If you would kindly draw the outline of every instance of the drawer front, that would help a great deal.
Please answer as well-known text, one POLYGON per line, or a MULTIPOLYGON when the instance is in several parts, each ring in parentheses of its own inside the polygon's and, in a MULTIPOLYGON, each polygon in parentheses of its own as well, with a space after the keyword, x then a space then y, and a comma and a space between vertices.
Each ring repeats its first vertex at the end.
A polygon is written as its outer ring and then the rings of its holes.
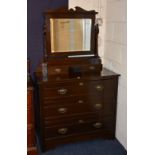
POLYGON ((93 121, 102 119, 103 117, 104 119, 104 115, 102 111, 100 112, 94 113, 80 114, 73 116, 65 116, 58 118, 48 117, 44 117, 43 122, 44 120, 44 126, 46 127, 59 126, 61 124, 69 125, 74 124, 82 124, 84 123, 93 121))
POLYGON ((45 127, 45 133, 44 131, 45 137, 45 138, 56 137, 60 137, 70 135, 86 132, 90 132, 98 130, 103 130, 104 128, 104 122, 102 121, 93 121, 91 122, 87 122, 79 124, 68 125, 64 125, 49 127, 45 127))
MULTIPOLYGON (((69 68, 69 66, 57 66, 51 67, 52 66, 48 67, 48 74, 54 75, 57 74, 68 74, 69 68)), ((76 67, 74 68, 79 68, 83 74, 83 72, 88 72, 101 71, 102 69, 102 65, 101 64, 95 65, 91 64, 93 65, 82 65, 78 66, 80 65, 76 66, 73 66, 73 68, 76 67)))
MULTIPOLYGON (((104 106, 102 102, 100 101, 101 102, 87 103, 79 103, 67 105, 50 106, 44 106, 42 111, 43 111, 44 118, 45 117, 59 117, 67 115, 73 115, 81 113, 85 113, 96 112, 102 111, 104 110, 103 107, 104 106)), ((82 100, 79 100, 79 102, 82 102, 82 100)))
POLYGON ((100 95, 77 95, 69 96, 58 98, 50 98, 52 97, 43 98, 42 105, 45 106, 53 106, 58 105, 56 106, 61 105, 68 105, 72 104, 74 105, 78 104, 81 105, 79 104, 91 103, 89 104, 99 103, 99 102, 104 100, 104 93, 100 95))
POLYGON ((38 155, 37 147, 36 146, 34 147, 28 147, 27 150, 27 155, 38 155))
POLYGON ((62 84, 58 83, 49 85, 44 85, 42 88, 43 98, 55 98, 60 97, 58 98, 62 97, 74 95, 87 94, 92 94, 96 93, 99 94, 103 94, 104 90, 104 86, 103 81, 93 81, 89 82, 81 81, 77 81, 79 82, 61 83, 62 84), (59 85, 60 84, 60 87, 59 85))
MULTIPOLYGON (((51 114, 47 116, 51 116, 54 115, 53 112, 52 107, 57 107, 57 109, 63 107, 67 108, 67 110, 63 115, 63 116, 67 114, 73 114, 73 112, 77 113, 85 112, 100 111, 101 108, 102 112, 103 110, 105 115, 115 115, 116 109, 116 100, 113 96, 114 93, 112 91, 108 90, 108 92, 112 95, 107 95, 107 92, 105 92, 101 94, 88 95, 70 96, 59 98, 44 98, 42 102, 42 108, 44 111, 44 107, 48 107, 49 105, 50 109, 48 110, 48 114, 51 113, 51 114), (75 106, 76 109, 74 109, 75 106), (68 111, 68 107, 69 109, 69 111, 68 111), (73 111, 72 110, 73 108, 73 111)), ((56 113, 58 114, 57 111, 56 113)))
POLYGON ((59 119, 46 118, 45 122, 44 123, 44 134, 45 138, 49 138, 53 137, 54 138, 71 135, 76 134, 92 132, 100 131, 102 130, 109 133, 114 134, 115 130, 115 118, 114 118, 110 116, 103 116, 105 115, 101 112, 102 113, 94 113, 79 115, 72 117, 63 117, 59 119))

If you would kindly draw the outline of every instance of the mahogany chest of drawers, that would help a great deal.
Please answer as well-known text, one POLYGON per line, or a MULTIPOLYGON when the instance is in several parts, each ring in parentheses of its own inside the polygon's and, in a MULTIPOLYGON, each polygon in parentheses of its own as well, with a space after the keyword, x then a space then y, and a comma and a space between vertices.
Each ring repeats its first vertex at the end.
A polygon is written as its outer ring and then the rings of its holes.
POLYGON ((41 61, 42 61, 36 69, 35 74, 35 80, 36 100, 35 104, 36 120, 36 126, 38 135, 42 150, 45 151, 58 145, 68 143, 96 138, 115 138, 115 131, 116 109, 117 95, 118 79, 119 75, 102 67, 101 59, 98 54, 98 39, 99 29, 98 24, 96 21, 96 16, 97 12, 93 10, 88 11, 76 6, 75 9, 65 10, 48 10, 44 12, 43 41, 43 47, 44 55, 41 61))
POLYGON ((36 80, 37 101, 36 105, 37 121, 37 129, 40 142, 42 150, 45 151, 58 145, 77 141, 82 140, 86 140, 96 138, 103 138, 110 139, 115 138, 115 131, 116 109, 117 96, 118 78, 119 75, 104 68, 103 68, 100 74, 96 74, 73 77, 70 77, 67 75, 63 78, 59 76, 48 77, 48 81, 42 81, 42 80, 38 73, 36 80))

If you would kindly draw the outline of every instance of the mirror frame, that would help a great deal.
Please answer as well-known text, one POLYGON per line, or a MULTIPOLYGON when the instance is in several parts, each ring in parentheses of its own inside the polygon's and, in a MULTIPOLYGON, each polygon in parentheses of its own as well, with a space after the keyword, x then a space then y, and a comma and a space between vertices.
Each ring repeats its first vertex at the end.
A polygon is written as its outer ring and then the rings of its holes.
POLYGON ((44 29, 44 53, 46 58, 51 57, 65 57, 79 55, 91 55, 98 56, 97 45, 97 36, 99 32, 98 29, 98 25, 95 25, 95 15, 98 13, 93 10, 89 11, 87 11, 79 7, 75 7, 75 10, 72 9, 68 10, 57 10, 59 11, 55 10, 53 11, 51 10, 44 12, 44 22, 45 20, 44 29), (92 20, 91 33, 90 51, 81 51, 69 52, 71 51, 63 52, 56 52, 52 53, 51 50, 51 43, 50 26, 50 19, 53 18, 61 18, 86 19, 90 19, 92 20))

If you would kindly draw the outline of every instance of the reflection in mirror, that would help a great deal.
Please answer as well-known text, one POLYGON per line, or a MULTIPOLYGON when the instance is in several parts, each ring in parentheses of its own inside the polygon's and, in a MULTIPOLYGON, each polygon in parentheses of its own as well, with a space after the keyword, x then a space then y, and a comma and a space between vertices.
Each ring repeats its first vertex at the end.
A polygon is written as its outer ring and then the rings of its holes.
POLYGON ((65 18, 61 19, 52 19, 51 17, 50 21, 50 25, 51 43, 51 51, 52 53, 57 52, 62 52, 85 51, 90 51, 91 39, 91 26, 92 22, 91 19, 69 19, 65 18))

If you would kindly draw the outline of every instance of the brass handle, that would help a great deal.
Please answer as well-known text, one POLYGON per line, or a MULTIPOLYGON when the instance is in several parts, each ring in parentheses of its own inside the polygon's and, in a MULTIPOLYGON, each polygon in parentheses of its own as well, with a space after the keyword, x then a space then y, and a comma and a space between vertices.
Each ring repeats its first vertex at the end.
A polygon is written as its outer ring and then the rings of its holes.
POLYGON ((95 87, 97 91, 102 91, 103 90, 103 86, 102 85, 98 85, 95 87))
POLYGON ((84 120, 78 120, 79 125, 80 124, 84 123, 84 120))
POLYGON ((63 114, 67 112, 67 108, 59 108, 58 111, 59 113, 63 114))
POLYGON ((102 123, 98 122, 97 122, 92 125, 96 128, 101 128, 102 127, 102 123))
POLYGON ((85 84, 83 82, 79 82, 79 86, 83 86, 85 84))
POLYGON ((82 100, 78 100, 79 105, 80 104, 84 103, 84 101, 82 100))
POLYGON ((57 73, 60 73, 61 71, 61 69, 60 68, 56 68, 54 71, 57 73))
POLYGON ((95 109, 99 110, 102 109, 102 104, 98 103, 94 105, 95 109))
POLYGON ((94 66, 90 66, 89 68, 90 70, 94 70, 96 68, 94 66))
POLYGON ((67 93, 67 89, 63 88, 62 88, 57 91, 60 95, 63 95, 67 93))
POLYGON ((68 128, 60 128, 59 130, 58 128, 58 133, 61 134, 66 134, 68 130, 68 128))

